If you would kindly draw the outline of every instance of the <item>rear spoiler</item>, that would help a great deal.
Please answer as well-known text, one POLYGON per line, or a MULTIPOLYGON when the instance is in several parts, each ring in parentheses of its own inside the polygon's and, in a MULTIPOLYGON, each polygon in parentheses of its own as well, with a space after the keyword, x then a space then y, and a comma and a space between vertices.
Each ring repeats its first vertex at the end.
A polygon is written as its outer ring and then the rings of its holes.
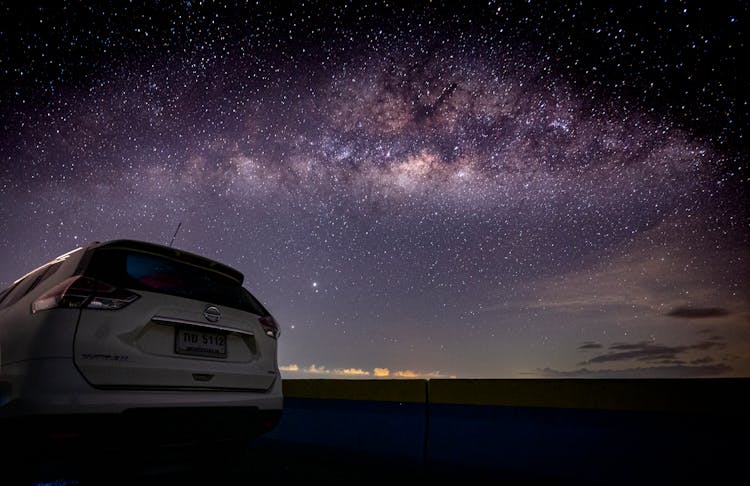
POLYGON ((103 242, 96 242, 88 248, 112 248, 141 251, 155 254, 177 259, 196 266, 203 267, 222 274, 236 281, 241 285, 244 280, 244 275, 239 271, 229 266, 201 256, 182 250, 157 244, 134 240, 124 240, 114 240, 103 242))

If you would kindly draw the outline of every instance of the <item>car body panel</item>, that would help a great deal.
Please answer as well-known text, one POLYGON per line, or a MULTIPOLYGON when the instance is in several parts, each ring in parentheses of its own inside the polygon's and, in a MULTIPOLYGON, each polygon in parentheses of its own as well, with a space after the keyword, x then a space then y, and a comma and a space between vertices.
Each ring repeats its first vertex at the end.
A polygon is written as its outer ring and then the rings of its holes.
POLYGON ((217 329, 204 319, 203 312, 210 304, 177 297, 141 291, 139 300, 116 312, 82 309, 75 341, 75 362, 88 382, 95 386, 116 386, 238 388, 257 390, 267 390, 276 378, 275 340, 265 335, 259 325, 257 316, 239 310, 221 307, 220 334, 226 337, 227 358, 198 357, 175 354, 175 334, 178 328, 185 327, 209 332, 217 329))
MULTIPOLYGON (((115 247, 164 254, 197 267, 208 266, 212 272, 223 275, 241 285, 244 276, 235 269, 188 252, 144 242, 119 240, 92 244, 70 252, 34 270, 14 283, 18 285, 18 300, 5 299, 14 292, 0 294, 0 416, 5 421, 20 416, 82 416, 86 414, 121 414, 139 410, 180 408, 205 410, 238 407, 244 410, 256 409, 277 416, 283 408, 281 380, 277 362, 277 338, 265 333, 259 322, 259 314, 207 301, 137 289, 138 299, 117 310, 59 307, 32 312, 33 303, 67 279, 84 274, 96 249, 115 247), (175 329, 186 328, 227 336, 227 358, 175 354, 175 329), (217 322, 209 322, 217 316, 206 316, 206 307, 217 307, 221 315, 217 322)), ((258 303, 259 313, 268 312, 258 303)))

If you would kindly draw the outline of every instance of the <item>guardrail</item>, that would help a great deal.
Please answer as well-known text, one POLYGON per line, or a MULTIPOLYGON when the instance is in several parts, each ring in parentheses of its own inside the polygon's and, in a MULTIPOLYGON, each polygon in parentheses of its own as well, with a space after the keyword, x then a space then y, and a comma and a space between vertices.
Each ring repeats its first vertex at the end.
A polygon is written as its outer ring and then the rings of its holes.
POLYGON ((744 476, 745 444, 749 431, 750 379, 729 379, 639 380, 284 380, 285 408, 280 425, 263 440, 357 456, 362 461, 418 466, 432 472, 482 473, 485 477, 503 474, 518 478, 528 475, 556 480, 600 484, 659 483, 668 482, 728 484, 744 476))

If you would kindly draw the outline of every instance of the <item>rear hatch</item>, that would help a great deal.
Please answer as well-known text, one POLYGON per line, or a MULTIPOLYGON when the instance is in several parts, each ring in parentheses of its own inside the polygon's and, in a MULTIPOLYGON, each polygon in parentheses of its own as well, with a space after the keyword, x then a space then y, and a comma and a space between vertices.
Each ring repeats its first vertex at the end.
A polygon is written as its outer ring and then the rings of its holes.
POLYGON ((74 346, 75 363, 88 382, 97 387, 129 388, 188 388, 265 390, 271 387, 278 374, 276 353, 278 328, 270 315, 242 285, 242 274, 215 262, 165 247, 133 246, 120 243, 94 249, 82 274, 67 290, 69 295, 81 294, 86 303, 82 305, 74 346))

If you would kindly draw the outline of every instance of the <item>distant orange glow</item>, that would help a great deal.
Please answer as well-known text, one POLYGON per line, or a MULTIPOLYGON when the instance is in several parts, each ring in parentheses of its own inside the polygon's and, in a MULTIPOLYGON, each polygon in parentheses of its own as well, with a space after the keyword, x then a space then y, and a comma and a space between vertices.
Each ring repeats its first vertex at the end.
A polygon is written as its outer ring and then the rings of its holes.
POLYGON ((305 367, 301 367, 296 364, 288 364, 280 366, 280 370, 284 373, 284 378, 311 378, 322 377, 335 379, 336 378, 385 378, 408 379, 452 378, 456 378, 456 375, 447 375, 436 371, 424 372, 409 370, 400 370, 392 371, 388 368, 377 367, 370 371, 357 367, 329 369, 323 366, 312 364, 305 367))

